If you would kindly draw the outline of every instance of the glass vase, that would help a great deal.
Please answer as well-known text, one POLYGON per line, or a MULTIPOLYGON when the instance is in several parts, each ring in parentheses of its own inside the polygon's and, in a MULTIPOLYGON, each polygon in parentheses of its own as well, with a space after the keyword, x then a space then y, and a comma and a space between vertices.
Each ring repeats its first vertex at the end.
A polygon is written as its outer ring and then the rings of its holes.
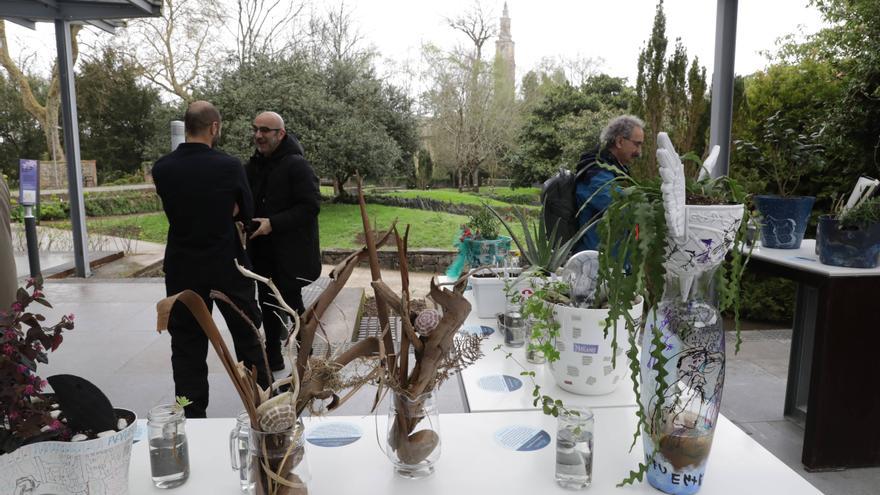
POLYGON ((249 481, 248 468, 250 421, 248 414, 245 412, 241 412, 236 419, 236 424, 230 433, 229 441, 231 466, 233 470, 238 472, 239 476, 241 493, 247 494, 251 492, 251 486, 249 481))
POLYGON ((281 493, 288 495, 306 495, 308 491, 308 483, 311 477, 306 455, 304 429, 302 422, 298 421, 294 427, 278 433, 263 432, 250 428, 248 438, 248 484, 252 493, 256 495, 273 495, 281 493))
POLYGON ((643 439, 649 484, 662 491, 671 494, 694 494, 702 487, 721 402, 725 368, 725 343, 722 319, 715 291, 716 274, 738 231, 743 213, 743 205, 704 206, 698 207, 687 205, 686 234, 680 239, 669 238, 664 267, 666 271, 662 300, 649 311, 642 342, 641 367, 641 403, 647 416, 643 439), (665 371, 663 385, 656 383, 660 367, 665 371))
POLYGON ((176 487, 183 484, 188 479, 189 473, 188 445, 185 430, 186 420, 183 409, 175 404, 166 404, 154 407, 149 411, 147 423, 148 429, 148 439, 152 481, 156 487, 165 489, 176 487))
POLYGON ((392 402, 389 412, 387 430, 387 446, 386 453, 393 464, 396 473, 401 477, 415 479, 427 477, 434 472, 434 466, 440 455, 441 449, 439 417, 433 393, 426 393, 414 398, 395 392, 392 396, 392 402))

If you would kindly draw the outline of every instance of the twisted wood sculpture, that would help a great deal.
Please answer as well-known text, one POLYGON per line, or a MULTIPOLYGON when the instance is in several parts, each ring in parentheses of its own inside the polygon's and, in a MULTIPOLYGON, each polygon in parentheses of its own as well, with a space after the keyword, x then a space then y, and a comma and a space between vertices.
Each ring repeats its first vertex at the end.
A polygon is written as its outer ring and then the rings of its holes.
MULTIPOLYGON (((360 177, 358 176, 358 194, 372 276, 378 315, 382 331, 382 342, 385 352, 386 384, 394 391, 395 409, 397 413, 389 433, 389 446, 395 451, 400 460, 408 464, 417 464, 427 458, 439 444, 439 435, 429 428, 414 432, 417 425, 425 416, 419 413, 427 397, 443 379, 438 376, 438 368, 450 359, 455 338, 471 309, 471 304, 462 296, 466 284, 459 281, 451 290, 439 287, 432 278, 429 296, 441 309, 439 321, 433 329, 420 335, 413 327, 418 315, 411 311, 407 254, 408 226, 402 238, 394 224, 389 231, 396 243, 401 281, 401 294, 397 294, 382 280, 376 246, 370 241, 372 229, 367 215, 360 177), (399 352, 395 354, 389 324, 388 307, 400 316, 401 324, 399 352), (409 354, 411 346, 415 361, 410 371, 409 354)), ((377 405, 381 394, 377 393, 376 405, 377 405)), ((460 366, 465 366, 470 363, 464 362, 460 366)))
MULTIPOLYGON (((285 303, 273 281, 239 266, 240 273, 268 286, 277 299, 278 307, 290 315, 294 324, 286 345, 294 370, 290 377, 277 381, 265 390, 256 384, 256 369, 248 369, 233 358, 203 300, 195 292, 187 290, 161 300, 157 306, 159 332, 166 330, 172 307, 179 302, 191 312, 215 349, 247 412, 253 430, 260 432, 283 432, 292 429, 297 433, 264 440, 261 452, 251 453, 258 494, 286 495, 307 493, 305 484, 293 474, 293 468, 302 458, 301 428, 296 426, 298 417, 315 399, 329 400, 328 411, 339 407, 354 391, 340 399, 327 374, 309 373, 310 357, 321 318, 349 279, 355 267, 365 260, 369 260, 382 335, 363 339, 338 356, 327 359, 323 364, 338 371, 356 360, 377 358, 381 367, 366 376, 379 378, 400 396, 416 400, 408 406, 420 408, 419 402, 443 380, 447 371, 467 364, 478 356, 477 351, 464 358, 450 359, 456 334, 472 308, 462 295, 466 279, 459 280, 451 290, 439 287, 432 279, 429 297, 443 310, 424 317, 418 333, 413 325, 418 315, 411 311, 407 257, 408 226, 402 238, 394 222, 382 239, 377 239, 370 227, 359 177, 358 193, 367 246, 347 257, 331 271, 329 285, 301 317, 285 303), (390 241, 396 242, 403 294, 398 295, 382 281, 377 250, 390 241), (400 352, 396 353, 389 327, 389 307, 401 317, 400 352), (414 352, 415 362, 410 371, 409 348, 414 352), (289 391, 277 393, 280 385, 291 385, 289 391), (442 366, 444 376, 437 376, 442 366)), ((439 436, 430 429, 412 433, 421 418, 398 415, 388 443, 405 462, 415 464, 426 458, 439 445, 439 436)), ((213 292, 211 297, 235 307, 222 293, 213 292)), ((377 403, 382 393, 377 390, 377 403)))

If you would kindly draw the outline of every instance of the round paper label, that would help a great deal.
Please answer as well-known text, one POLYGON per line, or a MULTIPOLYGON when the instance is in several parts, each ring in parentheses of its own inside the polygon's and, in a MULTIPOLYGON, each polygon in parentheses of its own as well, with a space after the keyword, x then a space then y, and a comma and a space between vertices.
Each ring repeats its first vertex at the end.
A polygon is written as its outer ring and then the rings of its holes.
POLYGON ((478 381, 478 385, 481 389, 492 392, 509 392, 517 390, 522 387, 522 381, 515 377, 507 375, 488 375, 481 377, 478 381))
POLYGON ((503 447, 510 450, 521 451, 534 451, 539 450, 550 444, 550 435, 545 431, 535 427, 519 425, 514 425, 502 428, 495 433, 495 440, 503 447))
POLYGON ((360 439, 363 433, 360 427, 352 423, 334 422, 322 423, 308 430, 306 438, 308 442, 314 445, 324 447, 338 447, 350 444, 360 439))

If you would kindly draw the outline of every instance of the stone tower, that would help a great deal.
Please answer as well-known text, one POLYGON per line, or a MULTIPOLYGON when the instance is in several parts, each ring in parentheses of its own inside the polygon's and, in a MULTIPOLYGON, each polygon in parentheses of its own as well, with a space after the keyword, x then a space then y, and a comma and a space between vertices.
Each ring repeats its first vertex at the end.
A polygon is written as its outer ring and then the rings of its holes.
POLYGON ((502 16, 500 20, 500 28, 498 38, 496 42, 495 68, 496 86, 496 94, 500 96, 503 95, 511 100, 513 99, 515 88, 515 71, 514 42, 511 35, 511 21, 509 17, 507 4, 505 1, 502 16))

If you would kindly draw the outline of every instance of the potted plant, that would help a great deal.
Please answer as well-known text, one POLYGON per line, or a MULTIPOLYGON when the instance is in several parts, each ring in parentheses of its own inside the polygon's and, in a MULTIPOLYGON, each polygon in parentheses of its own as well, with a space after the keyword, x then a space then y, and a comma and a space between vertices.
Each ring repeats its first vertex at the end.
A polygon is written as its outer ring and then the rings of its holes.
POLYGON ((527 304, 537 289, 558 277, 561 267, 569 258, 572 248, 592 224, 586 224, 580 227, 569 240, 556 236, 558 225, 548 228, 543 212, 537 215, 537 222, 530 220, 523 209, 517 208, 512 209, 513 215, 522 227, 522 238, 517 236, 507 221, 493 208, 487 206, 505 228, 520 251, 527 265, 518 277, 508 280, 505 289, 506 298, 513 304, 522 305, 521 315, 529 322, 528 341, 526 351, 527 361, 534 363, 543 363, 547 357, 545 352, 555 336, 548 332, 546 317, 543 299, 539 298, 527 304))
POLYGON ((63 332, 73 329, 74 315, 64 315, 56 325, 44 327, 45 316, 28 310, 33 303, 51 307, 42 290, 42 279, 30 279, 25 288, 19 288, 15 300, 8 312, 0 312, 0 493, 91 493, 103 495, 128 493, 128 466, 134 433, 135 413, 114 408, 100 391, 84 379, 70 375, 57 375, 47 378, 54 392, 46 392, 47 382, 36 374, 38 361, 46 365, 48 353, 56 350, 63 342, 63 332))
POLYGON ((447 271, 447 277, 458 278, 465 263, 471 267, 470 283, 473 290, 478 316, 482 318, 493 318, 499 313, 503 312, 505 303, 504 292, 505 281, 511 274, 516 275, 520 272, 517 267, 511 267, 509 253, 511 241, 509 237, 499 235, 499 222, 489 211, 484 209, 470 217, 468 223, 462 226, 458 242, 459 256, 447 271))
POLYGON ((776 187, 777 195, 757 195, 752 199, 761 216, 761 242, 764 247, 782 249, 799 249, 816 198, 811 196, 793 196, 802 177, 821 169, 824 164, 823 153, 824 149, 820 143, 823 129, 812 129, 802 132, 795 130, 795 125, 784 117, 781 112, 777 112, 764 122, 759 142, 735 141, 737 150, 742 152, 770 178, 776 187))
MULTIPOLYGON (((530 346, 532 351, 541 353, 546 358, 556 383, 562 389, 578 395, 602 395, 611 393, 623 382, 628 366, 617 358, 623 357, 623 349, 612 347, 612 339, 608 338, 607 325, 609 310, 604 291, 588 301, 579 301, 572 289, 572 283, 577 279, 570 273, 567 265, 561 278, 556 280, 544 280, 531 286, 532 294, 523 300, 523 315, 530 318, 530 346)), ((637 321, 641 318, 643 306, 640 296, 629 312, 630 317, 637 321)), ((623 319, 618 317, 618 324, 624 324, 623 319)), ((597 253, 593 251, 585 251, 588 255, 597 253)), ((571 260, 577 260, 577 255, 571 260)))
POLYGON ((499 234, 499 223, 496 217, 489 211, 483 209, 470 216, 468 223, 463 227, 461 241, 464 247, 468 263, 472 269, 483 266, 496 266, 502 264, 507 255, 510 248, 511 238, 499 234))
POLYGON ((817 232, 817 247, 821 263, 828 265, 858 268, 874 268, 878 266, 878 255, 880 255, 880 198, 874 197, 862 201, 852 208, 844 210, 840 205, 835 209, 838 213, 831 215, 824 215, 820 217, 817 232))
POLYGON ((638 401, 638 422, 645 449, 645 461, 621 483, 631 483, 647 474, 650 484, 668 493, 695 493, 701 485, 721 398, 723 383, 725 347, 721 310, 733 310, 737 334, 736 350, 739 346, 739 284, 748 256, 743 246, 749 213, 744 207, 748 194, 729 177, 710 178, 717 146, 703 165, 697 181, 686 181, 683 164, 665 133, 659 133, 657 154, 661 179, 639 182, 624 176, 629 185, 616 192, 598 227, 606 249, 600 253, 598 284, 607 288, 609 313, 607 325, 615 347, 620 340, 618 321, 622 318, 633 385, 638 401), (643 326, 630 312, 638 296, 643 296, 648 311, 643 326), (686 478, 692 483, 675 482, 686 478))

